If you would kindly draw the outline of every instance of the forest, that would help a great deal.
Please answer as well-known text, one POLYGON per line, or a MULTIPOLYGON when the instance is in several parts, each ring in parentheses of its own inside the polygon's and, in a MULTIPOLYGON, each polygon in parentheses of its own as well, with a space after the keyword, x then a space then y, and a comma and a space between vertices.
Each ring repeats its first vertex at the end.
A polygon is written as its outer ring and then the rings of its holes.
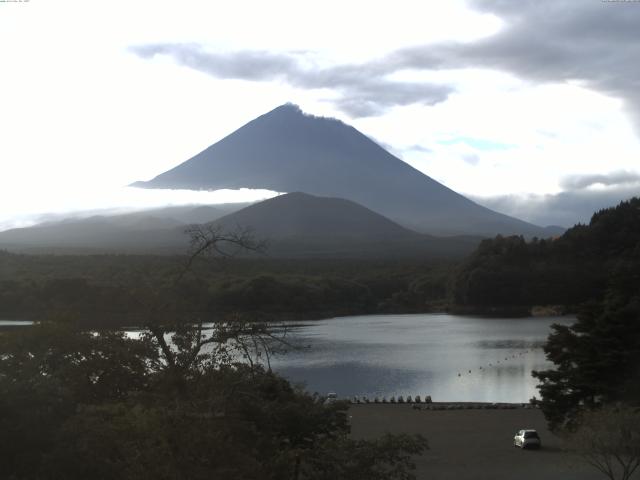
POLYGON ((458 266, 452 280, 451 303, 478 311, 499 306, 529 308, 536 305, 561 305, 575 313, 584 302, 602 299, 611 280, 620 270, 638 271, 638 259, 640 247, 640 199, 634 198, 615 207, 595 212, 588 225, 579 224, 566 231, 561 237, 550 239, 533 239, 528 242, 520 236, 502 237, 484 240, 475 252, 458 266))
POLYGON ((137 325, 144 321, 149 299, 161 290, 170 300, 172 311, 196 313, 207 319, 219 319, 228 314, 240 313, 253 319, 318 318, 336 315, 394 312, 420 312, 443 308, 447 293, 448 280, 453 264, 446 261, 297 260, 232 258, 196 259, 190 269, 189 275, 181 279, 179 286, 173 284, 187 262, 187 256, 104 255, 88 256, 19 255, 0 252, 0 317, 15 319, 33 319, 60 314, 76 316, 87 324, 107 326, 137 325))
POLYGON ((177 312, 189 312, 210 320, 219 319, 229 314, 240 314, 255 320, 308 319, 351 314, 447 311, 477 314, 529 315, 534 306, 559 306, 559 312, 577 312, 580 305, 589 300, 602 299, 611 275, 622 268, 636 268, 638 246, 640 239, 639 199, 635 198, 614 208, 596 212, 588 225, 576 225, 558 238, 524 240, 522 236, 498 237, 484 240, 473 254, 462 260, 318 259, 230 258, 197 258, 190 267, 189 275, 174 284, 188 260, 189 256, 120 255, 26 255, 0 252, 0 317, 11 319, 35 319, 60 315, 73 315, 94 326, 133 326, 143 322, 149 298, 159 292, 171 299, 170 308, 177 312))

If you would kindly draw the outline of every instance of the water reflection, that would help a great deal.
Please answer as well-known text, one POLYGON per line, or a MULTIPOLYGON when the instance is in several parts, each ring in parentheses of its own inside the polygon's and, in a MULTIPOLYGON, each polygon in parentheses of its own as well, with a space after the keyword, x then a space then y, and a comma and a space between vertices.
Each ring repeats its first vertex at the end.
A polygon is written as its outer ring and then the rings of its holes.
POLYGON ((371 398, 384 396, 431 395, 434 400, 451 401, 526 402, 537 393, 536 380, 531 377, 531 370, 549 368, 542 347, 552 323, 571 324, 575 319, 568 317, 542 317, 518 319, 497 319, 435 314, 346 317, 313 322, 298 323, 289 329, 289 341, 306 348, 277 357, 272 362, 274 368, 292 381, 304 383, 309 391, 327 392, 334 391, 343 397, 366 395, 371 398))
MULTIPOLYGON (((274 369, 296 383, 304 383, 308 391, 322 393, 337 392, 340 397, 364 396, 369 397, 431 395, 434 401, 526 402, 533 396, 539 396, 531 371, 549 368, 542 347, 553 323, 570 324, 576 319, 569 317, 549 317, 498 319, 436 314, 408 315, 358 316, 287 324, 287 340, 297 347, 286 354, 272 358, 271 363, 274 369)), ((16 327, 32 324, 20 321, 0 321, 0 327, 16 327)), ((127 330, 127 335, 135 339, 142 333, 138 330, 127 330)))
POLYGON ((18 327, 34 325, 32 321, 12 320, 0 320, 0 329, 8 327, 18 327))

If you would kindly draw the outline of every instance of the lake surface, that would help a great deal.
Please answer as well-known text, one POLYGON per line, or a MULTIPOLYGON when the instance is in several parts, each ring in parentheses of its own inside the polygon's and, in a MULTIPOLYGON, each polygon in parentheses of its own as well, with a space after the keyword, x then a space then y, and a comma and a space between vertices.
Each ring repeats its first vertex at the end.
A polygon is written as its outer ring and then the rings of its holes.
POLYGON ((289 327, 287 339, 302 348, 272 359, 272 368, 295 383, 304 383, 307 391, 320 393, 335 392, 341 397, 366 396, 370 398, 386 396, 430 395, 434 401, 526 402, 533 396, 541 397, 536 387, 537 381, 531 377, 531 371, 549 368, 551 364, 546 361, 542 347, 553 323, 570 324, 576 320, 572 317, 487 318, 438 314, 417 314, 413 315, 382 315, 343 317, 317 321, 297 322, 289 327))
POLYGON ((33 324, 33 322, 31 321, 15 320, 0 320, 0 328, 5 327, 25 326, 29 326, 33 324))
MULTIPOLYGON (((533 396, 540 396, 530 371, 545 369, 552 366, 545 358, 542 347, 553 323, 568 325, 575 321, 574 317, 488 318, 438 314, 416 314, 412 315, 375 315, 344 317, 322 320, 291 322, 287 325, 287 340, 299 348, 273 358, 271 362, 273 369, 295 383, 303 383, 308 391, 322 393, 335 392, 342 398, 357 396, 378 397, 430 395, 434 401, 526 402, 533 396)), ((0 326, 13 327, 32 324, 31 322, 0 320, 0 326)), ((131 331, 133 337, 140 331, 131 331)))

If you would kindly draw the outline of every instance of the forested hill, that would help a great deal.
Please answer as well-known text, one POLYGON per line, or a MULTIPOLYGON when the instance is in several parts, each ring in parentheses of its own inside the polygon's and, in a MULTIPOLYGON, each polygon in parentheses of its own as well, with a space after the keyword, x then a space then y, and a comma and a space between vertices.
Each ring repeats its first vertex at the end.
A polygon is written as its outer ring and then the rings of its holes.
POLYGON ((480 307, 500 306, 527 307, 535 305, 563 305, 574 306, 589 300, 600 299, 611 281, 623 271, 626 279, 630 275, 640 281, 640 198, 635 197, 616 206, 596 212, 588 225, 576 225, 556 239, 535 239, 527 243, 521 236, 499 237, 482 241, 478 248, 459 268, 453 282, 453 298, 456 305, 480 307))

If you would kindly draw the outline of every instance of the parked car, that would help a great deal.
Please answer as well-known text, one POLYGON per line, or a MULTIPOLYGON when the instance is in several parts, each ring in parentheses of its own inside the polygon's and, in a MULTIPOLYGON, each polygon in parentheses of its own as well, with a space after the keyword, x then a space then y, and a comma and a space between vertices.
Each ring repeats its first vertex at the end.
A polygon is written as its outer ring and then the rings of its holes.
POLYGON ((528 448, 541 448, 541 441, 539 436, 536 430, 531 429, 519 430, 521 431, 516 432, 514 439, 514 447, 519 447, 523 449, 528 448))
POLYGON ((326 399, 325 398, 326 403, 333 403, 337 401, 337 394, 333 392, 331 392, 327 394, 326 399))

